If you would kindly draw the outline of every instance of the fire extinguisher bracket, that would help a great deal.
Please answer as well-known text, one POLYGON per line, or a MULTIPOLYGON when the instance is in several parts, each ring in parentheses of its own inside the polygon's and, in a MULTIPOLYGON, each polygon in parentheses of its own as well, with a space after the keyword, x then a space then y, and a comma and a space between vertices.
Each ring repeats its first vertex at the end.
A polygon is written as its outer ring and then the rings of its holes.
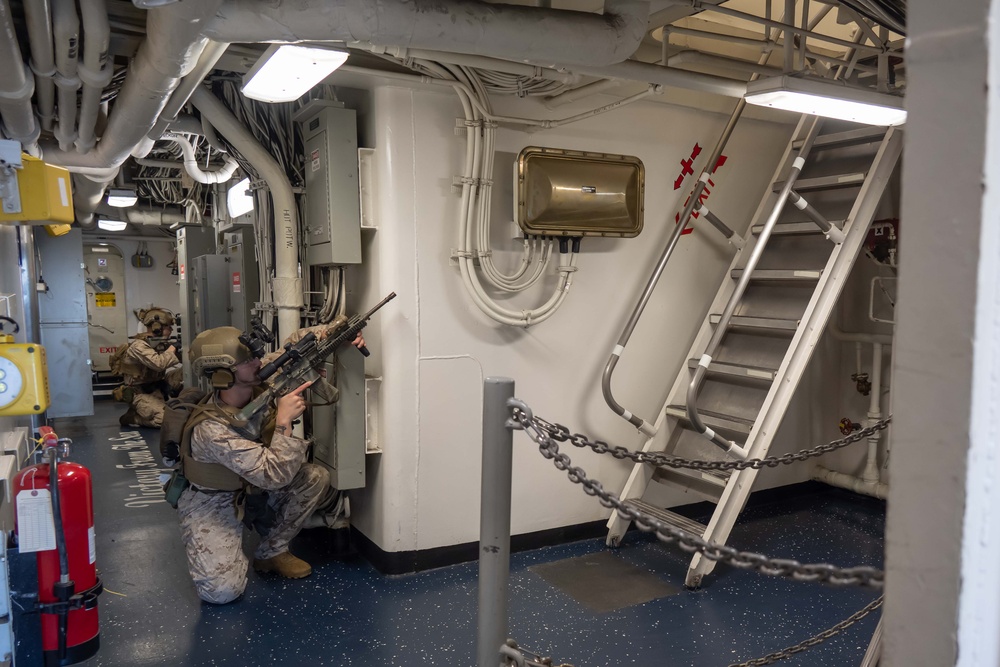
POLYGON ((32 610, 45 614, 58 614, 74 610, 81 609, 89 610, 97 607, 98 596, 103 593, 103 583, 99 576, 95 585, 88 589, 77 594, 72 595, 68 600, 46 603, 40 603, 36 602, 32 610))

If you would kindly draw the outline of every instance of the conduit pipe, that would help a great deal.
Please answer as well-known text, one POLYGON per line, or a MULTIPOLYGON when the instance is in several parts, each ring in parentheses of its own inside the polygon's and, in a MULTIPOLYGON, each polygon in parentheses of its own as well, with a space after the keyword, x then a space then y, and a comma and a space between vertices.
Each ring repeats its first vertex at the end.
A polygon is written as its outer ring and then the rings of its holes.
POLYGON ((0 63, 4 63, 0 70, 0 117, 3 121, 8 137, 21 143, 24 150, 33 154, 37 152, 37 142, 40 132, 33 113, 31 101, 34 90, 34 81, 31 71, 23 62, 8 0, 0 0, 0 63))
POLYGON ((369 51, 373 53, 386 54, 398 59, 418 59, 502 72, 528 78, 556 81, 565 84, 574 84, 579 82, 579 75, 539 66, 524 64, 507 60, 476 55, 451 53, 437 50, 419 49, 391 46, 380 46, 364 43, 352 42, 345 45, 350 48, 369 51))
POLYGON ((216 129, 253 167, 267 184, 270 191, 274 208, 275 230, 275 275, 273 283, 274 300, 278 310, 279 336, 282 341, 299 328, 300 310, 303 304, 301 279, 298 272, 298 215, 294 195, 286 174, 279 164, 225 106, 220 100, 204 87, 198 87, 191 96, 191 102, 216 129))
POLYGON ((198 164, 194 149, 188 140, 181 136, 172 134, 164 134, 161 139, 175 143, 181 147, 184 159, 183 163, 186 173, 194 180, 199 183, 208 184, 224 183, 230 180, 238 167, 236 160, 231 157, 227 157, 224 165, 215 170, 207 171, 201 169, 198 164))
POLYGON ((210 39, 227 42, 288 42, 321 41, 361 42, 460 53, 470 53, 521 62, 539 61, 542 67, 556 63, 602 66, 623 61, 635 52, 646 33, 650 4, 648 0, 606 0, 604 14, 558 10, 487 3, 480 0, 413 0, 409 2, 375 3, 365 0, 228 0, 205 31, 210 39))
POLYGON ((100 109, 102 92, 109 84, 113 75, 109 54, 110 30, 106 0, 80 0, 80 5, 84 31, 84 45, 82 62, 78 67, 78 75, 82 85, 78 137, 76 141, 77 150, 81 153, 88 153, 96 143, 95 128, 100 109))
POLYGON ((184 212, 178 209, 164 209, 132 207, 123 210, 128 223, 140 225, 156 225, 161 226, 187 222, 187 218, 184 212))
MULTIPOLYGON (((857 477, 817 466, 813 475, 814 479, 842 488, 882 499, 887 497, 888 485, 881 482, 877 463, 878 447, 881 438, 880 433, 876 433, 867 438, 868 448, 865 467, 861 477, 857 477)), ((871 426, 882 419, 881 405, 882 381, 883 343, 873 342, 873 351, 870 402, 867 418, 867 426, 871 426)))
POLYGON ((73 179, 78 192, 74 195, 74 207, 82 227, 93 227, 93 214, 103 195, 103 190, 111 180, 106 178, 107 169, 116 171, 154 124, 181 79, 192 71, 207 41, 200 33, 202 25, 214 15, 222 0, 204 0, 200 2, 184 2, 151 9, 147 11, 147 37, 138 50, 102 137, 95 149, 83 154, 49 146, 43 149, 43 156, 48 162, 64 166, 81 176, 73 179), (93 183, 84 184, 89 177, 93 183), (92 170, 99 171, 95 177, 92 170))
POLYGON ((79 31, 80 25, 75 0, 52 0, 52 11, 56 69, 55 84, 58 90, 58 124, 54 131, 61 150, 70 151, 77 137, 76 126, 77 102, 77 92, 80 87, 80 79, 78 75, 78 53, 80 40, 79 31))
POLYGON ((745 82, 722 77, 666 67, 660 65, 631 60, 627 60, 619 63, 605 66, 573 66, 572 71, 578 74, 603 78, 610 78, 705 92, 729 97, 740 98, 745 97, 747 85, 745 82))
POLYGON ((216 12, 222 0, 203 0, 199 2, 180 2, 147 10, 147 38, 140 46, 108 121, 108 126, 95 150, 85 155, 44 147, 46 161, 67 167, 94 167, 101 168, 118 167, 128 158, 132 150, 152 128, 182 78, 191 73, 208 41, 201 35, 202 27, 216 12))
POLYGON ((171 96, 155 124, 148 134, 132 152, 133 157, 145 157, 152 149, 153 143, 169 128, 177 130, 176 124, 180 111, 189 100, 194 90, 215 67, 218 61, 228 48, 229 43, 209 41, 202 52, 194 68, 180 83, 171 96))
POLYGON ((30 68, 34 74, 35 86, 37 93, 37 106, 42 129, 48 132, 53 130, 55 115, 55 86, 53 78, 56 73, 54 57, 52 17, 48 0, 27 0, 24 4, 24 9, 31 56, 30 68))
POLYGON ((72 178, 74 188, 73 199, 74 210, 78 224, 83 229, 92 229, 96 228, 95 212, 102 202, 105 190, 115 179, 119 171, 119 167, 115 167, 105 170, 88 170, 88 173, 73 173, 72 178))

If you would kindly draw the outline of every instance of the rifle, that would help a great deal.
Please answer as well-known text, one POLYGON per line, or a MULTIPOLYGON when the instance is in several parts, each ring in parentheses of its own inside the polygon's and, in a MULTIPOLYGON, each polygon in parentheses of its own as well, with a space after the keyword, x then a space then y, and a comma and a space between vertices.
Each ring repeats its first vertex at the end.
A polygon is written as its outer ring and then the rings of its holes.
POLYGON ((158 353, 163 353, 172 344, 179 353, 181 346, 181 342, 179 338, 175 336, 166 338, 160 336, 159 338, 150 336, 147 341, 154 350, 158 353))
MULTIPOLYGON (((364 314, 354 316, 349 319, 346 326, 336 336, 319 341, 313 332, 307 334, 295 344, 289 343, 284 346, 285 352, 262 368, 257 375, 262 382, 275 375, 279 370, 283 370, 263 393, 254 399, 231 418, 231 423, 239 430, 256 438, 259 434, 251 423, 256 414, 267 407, 272 400, 276 400, 307 382, 314 381, 320 377, 315 368, 335 351, 341 344, 353 341, 359 332, 364 329, 372 315, 397 295, 393 292, 364 314)), ((366 356, 370 354, 366 348, 358 348, 366 356)))

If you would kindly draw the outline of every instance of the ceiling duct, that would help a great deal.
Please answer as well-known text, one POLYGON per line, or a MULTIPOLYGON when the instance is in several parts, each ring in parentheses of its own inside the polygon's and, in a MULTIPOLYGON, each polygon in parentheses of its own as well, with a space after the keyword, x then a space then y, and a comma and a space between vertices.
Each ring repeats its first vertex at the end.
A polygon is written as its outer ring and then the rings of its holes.
POLYGON ((206 30, 207 37, 219 42, 369 42, 374 44, 474 54, 516 61, 601 66, 621 62, 633 54, 646 34, 650 2, 646 0, 606 0, 604 14, 496 4, 473 0, 416 0, 373 3, 368 0, 227 0, 206 30))

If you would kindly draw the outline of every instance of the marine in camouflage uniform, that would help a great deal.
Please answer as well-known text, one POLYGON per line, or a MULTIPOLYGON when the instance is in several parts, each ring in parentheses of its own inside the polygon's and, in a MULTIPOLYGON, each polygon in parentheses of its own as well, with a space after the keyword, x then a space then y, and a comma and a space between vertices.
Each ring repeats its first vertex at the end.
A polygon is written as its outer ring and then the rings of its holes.
MULTIPOLYGON (((241 437, 229 425, 210 419, 196 425, 191 438, 191 453, 196 460, 224 465, 254 486, 268 492, 268 503, 277 513, 276 522, 257 547, 254 557, 257 566, 288 553, 288 544, 297 535, 306 519, 322 504, 329 504, 336 498, 327 470, 321 466, 304 462, 309 442, 290 435, 274 434, 269 447, 241 437)), ((236 511, 236 496, 241 492, 217 491, 190 486, 182 494, 178 503, 182 539, 188 556, 189 570, 200 598, 211 603, 222 604, 236 600, 243 592, 248 582, 248 560, 242 549, 243 524, 236 511)), ((305 577, 311 572, 307 566, 294 571, 305 577)))
MULTIPOLYGON (((243 522, 239 502, 243 493, 267 491, 267 506, 274 511, 274 523, 265 533, 254 555, 254 569, 290 578, 302 578, 312 573, 310 565, 289 553, 288 545, 315 511, 331 511, 344 501, 330 484, 329 474, 324 467, 306 462, 309 441, 291 435, 291 421, 306 410, 301 388, 279 400, 276 414, 263 411, 257 417, 261 441, 248 439, 226 421, 225 413, 231 414, 246 404, 259 389, 252 388, 261 363, 237 339, 240 332, 233 327, 222 327, 199 334, 190 349, 194 373, 208 377, 216 389, 206 402, 202 417, 189 420, 181 448, 184 473, 192 484, 182 492, 178 504, 181 531, 191 575, 200 599, 220 605, 237 599, 247 587, 248 559, 242 549, 243 522), (230 405, 225 401, 235 395, 239 397, 230 405)), ((342 324, 338 320, 332 325, 301 330, 288 339, 293 343, 310 330, 322 336, 342 324)), ((336 388, 326 385, 323 398, 336 400, 336 388)))
POLYGON ((138 311, 138 316, 149 331, 137 335, 127 348, 122 359, 122 372, 126 388, 132 390, 124 392, 127 397, 131 393, 130 408, 119 420, 122 426, 139 426, 159 428, 162 423, 166 401, 170 394, 179 391, 181 384, 181 369, 175 367, 178 363, 175 349, 172 345, 159 352, 148 340, 156 338, 169 338, 174 318, 169 311, 159 308, 138 311))

